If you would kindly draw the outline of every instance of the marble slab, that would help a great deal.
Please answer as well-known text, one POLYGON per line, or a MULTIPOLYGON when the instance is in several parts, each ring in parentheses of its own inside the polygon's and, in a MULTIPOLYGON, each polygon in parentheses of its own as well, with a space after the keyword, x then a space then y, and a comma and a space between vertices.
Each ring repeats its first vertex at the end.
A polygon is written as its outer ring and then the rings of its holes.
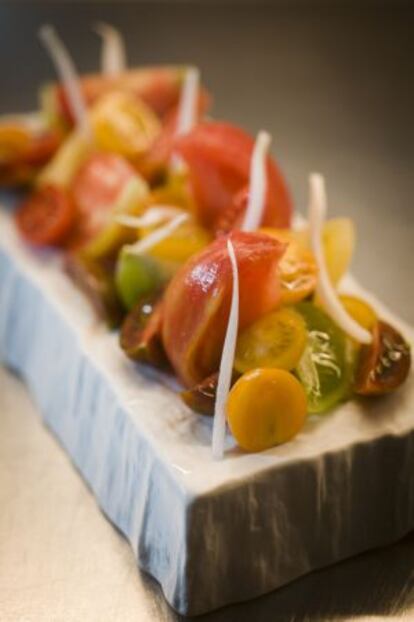
MULTIPOLYGON (((414 374, 401 391, 384 399, 370 402, 354 401, 339 407, 330 416, 310 418, 302 432, 286 445, 254 455, 243 454, 228 436, 226 458, 220 462, 213 461, 210 448, 211 420, 191 413, 177 398, 175 380, 128 362, 118 347, 117 336, 98 324, 86 299, 62 272, 60 259, 54 253, 34 253, 19 240, 8 213, 0 213, 0 360, 20 374, 28 385, 44 419, 94 493, 100 508, 130 541, 140 567, 157 579, 170 605, 182 614, 197 615, 231 603, 257 597, 313 570, 399 539, 414 527, 414 374)), ((401 328, 412 342, 414 332, 364 292, 381 314, 401 328)), ((347 291, 359 290, 353 279, 347 279, 347 291)))

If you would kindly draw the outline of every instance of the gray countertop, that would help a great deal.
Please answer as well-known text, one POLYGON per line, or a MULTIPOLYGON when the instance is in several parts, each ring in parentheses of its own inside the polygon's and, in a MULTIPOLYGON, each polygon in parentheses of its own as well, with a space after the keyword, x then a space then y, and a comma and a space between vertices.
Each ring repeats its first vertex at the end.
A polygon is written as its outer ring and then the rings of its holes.
MULTIPOLYGON (((273 151, 287 176, 299 211, 306 205, 307 173, 317 169, 326 175, 331 215, 350 215, 357 224, 359 241, 354 264, 355 275, 407 321, 414 323, 413 249, 414 237, 412 112, 414 108, 413 45, 414 11, 409 7, 338 4, 329 8, 312 4, 208 3, 25 4, 1 2, 0 7, 0 112, 21 111, 35 107, 37 85, 53 75, 50 64, 34 35, 43 22, 54 23, 71 50, 81 71, 98 67, 99 44, 89 25, 98 20, 109 21, 125 32, 131 64, 188 61, 198 65, 215 98, 214 116, 243 124, 253 132, 264 127, 273 133, 273 151)), ((137 572, 129 546, 104 518, 70 461, 41 424, 22 384, 6 372, 0 372, 0 618, 4 622, 176 621, 153 582, 137 572)), ((414 535, 389 548, 365 555, 312 575, 259 600, 201 618, 213 621, 346 620, 362 616, 372 619, 414 617, 414 535)))

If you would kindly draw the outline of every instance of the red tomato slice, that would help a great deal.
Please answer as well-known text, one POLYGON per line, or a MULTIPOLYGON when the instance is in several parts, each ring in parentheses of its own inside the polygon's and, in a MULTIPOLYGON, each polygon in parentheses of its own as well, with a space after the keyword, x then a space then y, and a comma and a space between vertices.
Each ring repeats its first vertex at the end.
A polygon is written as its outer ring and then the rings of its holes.
POLYGON ((60 133, 53 131, 45 131, 33 137, 27 149, 24 157, 24 161, 29 164, 39 166, 44 164, 54 155, 62 141, 62 137, 60 133))
MULTIPOLYGON (((223 122, 202 122, 189 133, 176 139, 175 149, 186 161, 190 171, 190 178, 201 221, 206 226, 215 230, 220 229, 220 222, 226 209, 234 210, 233 204, 239 192, 249 186, 250 162, 254 145, 254 139, 242 129, 223 122)), ((266 206, 262 225, 284 228, 290 225, 292 205, 289 193, 285 182, 273 159, 269 156, 267 162, 267 189, 266 206)))
POLYGON ((95 153, 82 166, 74 179, 72 187, 72 195, 78 211, 78 223, 74 235, 70 241, 70 247, 80 246, 93 238, 106 225, 113 206, 126 183, 136 175, 132 166, 121 156, 110 153, 95 153))
MULTIPOLYGON (((175 107, 169 111, 164 120, 161 132, 155 140, 149 151, 140 164, 140 170, 144 176, 151 178, 159 172, 164 171, 168 166, 174 147, 176 137, 178 114, 178 106, 175 107)), ((203 117, 210 104, 210 98, 206 90, 201 89, 199 94, 198 103, 198 121, 203 117)))
MULTIPOLYGON (((163 332, 163 343, 169 359, 177 374, 186 386, 192 386, 217 370, 222 350, 229 312, 232 287, 232 272, 226 244, 228 236, 223 236, 194 256, 177 272, 167 289, 164 297, 163 332)), ((284 251, 286 245, 263 234, 235 231, 230 234, 234 246, 238 264, 240 292, 239 323, 241 329, 277 306, 281 297, 278 273, 278 262, 284 251)))
POLYGON ((18 209, 16 213, 16 222, 19 230, 25 239, 32 244, 40 246, 57 246, 64 242, 71 230, 75 220, 76 214, 76 209, 72 200, 68 194, 63 189, 48 185, 38 190, 27 198, 18 209))

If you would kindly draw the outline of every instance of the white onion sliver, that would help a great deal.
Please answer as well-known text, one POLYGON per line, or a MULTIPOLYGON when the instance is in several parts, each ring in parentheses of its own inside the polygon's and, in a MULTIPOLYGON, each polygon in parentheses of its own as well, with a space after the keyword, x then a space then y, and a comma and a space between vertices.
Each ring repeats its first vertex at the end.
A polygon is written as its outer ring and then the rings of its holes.
POLYGON ((252 155, 250 167, 250 183, 248 203, 242 227, 242 231, 252 231, 258 229, 262 221, 266 198, 267 180, 267 155, 271 140, 270 134, 264 131, 260 131, 256 139, 252 155))
MULTIPOLYGON (((196 122, 197 116, 197 105, 200 77, 200 73, 197 67, 191 67, 186 72, 180 95, 180 99, 178 109, 176 133, 178 135, 186 134, 192 129, 196 122)), ((178 174, 183 173, 186 169, 186 165, 183 159, 177 154, 173 153, 170 164, 173 171, 178 174)))
POLYGON ((95 25, 94 29, 103 39, 101 58, 101 72, 105 75, 114 76, 125 71, 127 66, 125 45, 123 37, 117 29, 110 25, 103 23, 99 23, 95 25))
POLYGON ((186 72, 183 85, 181 90, 180 97, 177 120, 177 126, 176 131, 177 135, 185 134, 191 130, 196 122, 197 114, 197 106, 199 87, 200 73, 197 67, 191 67, 186 72))
POLYGON ((224 454, 224 446, 226 430, 226 403, 230 390, 239 323, 239 284, 237 260, 235 254, 232 242, 228 238, 227 243, 227 247, 232 269, 232 280, 233 284, 230 311, 220 365, 217 387, 214 414, 212 441, 212 453, 214 458, 218 460, 222 458, 224 454))
POLYGON ((153 247, 173 233, 173 231, 186 221, 190 216, 186 213, 182 213, 174 218, 164 226, 159 228, 144 238, 131 245, 125 247, 130 254, 135 254, 139 255, 144 253, 153 247))
POLYGON ((326 199, 325 183, 322 175, 314 173, 310 175, 309 180, 310 187, 309 220, 311 246, 315 257, 318 269, 318 279, 316 292, 319 296, 326 311, 340 328, 347 334, 356 341, 360 343, 367 344, 371 343, 372 339, 370 332, 365 329, 356 322, 347 312, 341 302, 331 282, 328 272, 322 244, 322 230, 327 208, 326 199))
POLYGON ((125 214, 120 214, 115 217, 116 222, 128 227, 138 228, 140 227, 155 226, 166 220, 169 220, 176 215, 181 213, 181 210, 172 206, 166 205, 154 205, 146 210, 144 214, 137 216, 125 214))
POLYGON ((55 66, 57 72, 66 92, 78 128, 90 137, 92 137, 92 132, 84 99, 79 86, 79 80, 75 66, 66 48, 61 40, 52 26, 48 25, 43 25, 39 31, 39 37, 47 49, 55 66))

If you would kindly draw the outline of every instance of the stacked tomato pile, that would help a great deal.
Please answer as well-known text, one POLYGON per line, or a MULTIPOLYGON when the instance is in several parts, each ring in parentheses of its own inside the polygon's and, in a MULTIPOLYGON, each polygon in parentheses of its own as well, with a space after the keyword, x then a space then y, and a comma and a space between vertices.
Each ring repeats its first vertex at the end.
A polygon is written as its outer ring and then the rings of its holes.
MULTIPOLYGON (((183 74, 157 70, 142 79, 110 86, 89 79, 83 86, 90 108, 91 135, 74 128, 36 179, 33 189, 16 213, 16 222, 24 238, 32 245, 60 247, 65 254, 67 270, 88 295, 98 311, 111 327, 121 325, 120 344, 130 358, 174 372, 185 388, 181 396, 192 409, 207 415, 213 415, 218 373, 229 316, 233 283, 226 241, 231 239, 237 261, 239 285, 239 328, 233 372, 233 385, 227 403, 227 420, 236 439, 245 450, 257 451, 289 440, 301 429, 308 413, 324 413, 352 395, 379 395, 395 389, 406 379, 410 364, 410 350, 400 333, 380 319, 368 303, 353 296, 341 295, 340 300, 349 315, 372 335, 371 343, 362 346, 350 338, 332 319, 315 293, 319 274, 306 227, 298 231, 291 229, 292 204, 287 185, 273 157, 267 156, 264 207, 259 229, 249 232, 240 230, 249 200, 250 170, 255 141, 245 130, 227 123, 204 119, 208 98, 203 90, 198 98, 198 118, 189 132, 177 132, 178 103, 183 74)), ((328 220, 323 231, 323 249, 331 283, 336 288, 349 266, 354 244, 354 229, 349 219, 328 220)), ((53 92, 66 123, 70 123, 67 104, 61 89, 53 92)))

